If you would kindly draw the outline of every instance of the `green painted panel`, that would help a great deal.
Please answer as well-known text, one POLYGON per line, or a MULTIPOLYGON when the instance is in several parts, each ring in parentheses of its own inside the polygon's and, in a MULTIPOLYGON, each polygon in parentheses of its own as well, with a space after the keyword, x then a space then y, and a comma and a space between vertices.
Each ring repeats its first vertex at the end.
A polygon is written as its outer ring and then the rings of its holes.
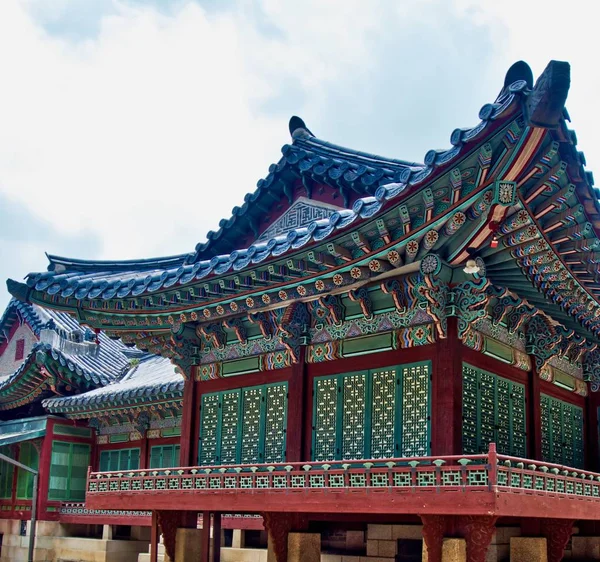
POLYGON ((62 501, 83 501, 85 497, 87 473, 87 469, 90 462, 90 446, 86 444, 71 443, 55 441, 52 444, 52 451, 49 481, 48 499, 62 501))
POLYGON ((109 442, 112 443, 121 443, 129 441, 129 434, 114 434, 109 436, 109 442))
POLYGON ((347 339, 342 341, 342 355, 345 357, 355 356, 380 351, 384 351, 393 349, 393 336, 391 332, 382 334, 378 334, 347 339))
POLYGON ((479 385, 478 378, 478 374, 476 370, 463 366, 463 421, 462 425, 463 443, 463 452, 473 454, 479 451, 479 443, 478 445, 479 433, 478 410, 479 409, 478 392, 479 385))
POLYGON ((199 466, 216 464, 218 451, 217 447, 219 439, 218 432, 220 408, 219 403, 219 394, 205 394, 202 398, 199 455, 199 466))
MULTIPOLYGON (((15 466, 5 461, 0 461, 0 499, 10 499, 12 496, 12 490, 15 466)), ((0 453, 6 456, 13 458, 12 446, 5 446, 0 448, 0 453)))
POLYGON ((180 436, 181 434, 181 427, 173 427, 171 428, 166 428, 161 430, 161 433, 162 437, 173 437, 180 436))
POLYGON ((55 425, 52 432, 56 435, 66 436, 91 437, 92 431, 90 428, 59 425, 55 425))
POLYGON ((584 462, 583 437, 584 426, 583 421, 583 410, 579 407, 543 394, 541 398, 542 440, 542 457, 544 461, 569 466, 581 468, 584 462))
POLYGON ((377 290, 369 291, 369 295, 371 299, 372 307, 374 313, 379 314, 384 312, 388 312, 396 310, 395 304, 393 298, 392 294, 387 294, 382 291, 378 289, 377 290))
POLYGON ((261 438, 261 414, 263 398, 263 387, 254 387, 252 388, 243 389, 242 394, 241 453, 240 463, 245 464, 262 463, 261 438))
POLYGON ((343 459, 348 460, 360 459, 365 457, 366 408, 366 396, 367 392, 366 383, 367 373, 357 373, 343 377, 341 382, 343 403, 342 407, 341 424, 341 454, 343 459))
POLYGON ((259 371, 260 369, 260 357, 256 356, 232 361, 224 361, 222 364, 222 376, 225 377, 246 374, 259 371))
POLYGON ((388 458, 398 456, 426 456, 430 452, 430 363, 420 363, 410 365, 316 378, 314 384, 312 458, 317 461, 343 460, 373 458, 388 458))
POLYGON ((338 388, 337 378, 333 377, 315 378, 315 384, 313 413, 313 460, 318 461, 327 461, 336 459, 339 453, 337 446, 338 388))
POLYGON ((140 453, 140 448, 135 448, 131 449, 104 450, 100 454, 100 471, 105 472, 107 471, 112 472, 132 470, 135 470, 139 468, 140 453))
POLYGON ((172 445, 160 445, 151 447, 150 454, 150 469, 159 468, 170 468, 179 466, 179 461, 180 445, 170 444, 172 445))
POLYGON ((238 446, 240 442, 238 432, 238 427, 240 423, 240 391, 238 389, 233 391, 227 391, 222 394, 221 403, 221 420, 220 443, 220 455, 218 461, 219 464, 234 464, 238 463, 238 446))
POLYGON ((526 419, 525 386, 496 375, 463 363, 463 454, 477 454, 487 452, 489 443, 495 442, 499 453, 522 457, 526 457, 526 419))
POLYGON ((430 366, 428 362, 407 366, 403 366, 401 370, 402 380, 402 424, 400 456, 407 457, 427 456, 430 449, 429 445, 430 437, 429 394, 430 366))
MULTIPOLYGON (((17 487, 17 499, 31 499, 33 492, 33 475, 29 472, 18 468, 17 487)), ((20 445, 19 458, 19 462, 36 470, 39 468, 39 456, 36 447, 30 442, 22 442, 20 445)))
POLYGON ((508 363, 512 363, 513 359, 513 353, 512 349, 508 346, 496 340, 486 337, 484 340, 484 353, 501 361, 508 363))
POLYGON ((371 427, 370 445, 371 451, 369 457, 376 458, 391 458, 396 456, 395 444, 396 408, 396 390, 399 383, 396 368, 373 371, 371 376, 372 392, 371 427))
POLYGON ((285 458, 287 398, 287 383, 274 384, 230 390, 203 396, 201 414, 200 428, 199 465, 222 464, 251 464, 267 462, 282 462, 285 458))
POLYGON ((282 462, 285 460, 286 444, 287 418, 287 404, 288 398, 287 383, 266 386, 266 397, 264 443, 264 463, 282 462))

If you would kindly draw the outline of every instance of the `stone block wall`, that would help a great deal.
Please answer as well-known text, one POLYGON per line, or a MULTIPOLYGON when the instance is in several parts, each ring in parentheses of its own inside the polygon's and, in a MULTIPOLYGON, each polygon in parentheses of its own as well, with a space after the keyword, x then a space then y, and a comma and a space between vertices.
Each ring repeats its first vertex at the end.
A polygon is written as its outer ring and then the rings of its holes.
MULTIPOLYGON (((62 525, 58 522, 44 521, 38 521, 37 528, 34 555, 35 562, 58 562, 62 560, 84 562, 137 562, 139 553, 148 551, 149 542, 144 540, 115 540, 88 538, 68 536, 73 530, 73 526, 62 525)), ((23 562, 27 560, 30 535, 30 523, 27 524, 27 533, 24 537, 20 534, 21 524, 20 520, 0 520, 0 532, 2 536, 2 548, 0 554, 0 562, 23 562)))

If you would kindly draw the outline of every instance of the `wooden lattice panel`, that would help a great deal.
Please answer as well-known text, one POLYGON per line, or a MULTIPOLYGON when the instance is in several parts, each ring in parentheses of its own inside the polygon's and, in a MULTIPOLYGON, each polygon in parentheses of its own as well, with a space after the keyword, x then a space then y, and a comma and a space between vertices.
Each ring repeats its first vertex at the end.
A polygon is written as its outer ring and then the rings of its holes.
POLYGON ((483 453, 488 450, 489 443, 496 443, 498 451, 504 454, 522 457, 526 456, 526 420, 525 389, 523 385, 463 363, 463 452, 469 454, 483 453))

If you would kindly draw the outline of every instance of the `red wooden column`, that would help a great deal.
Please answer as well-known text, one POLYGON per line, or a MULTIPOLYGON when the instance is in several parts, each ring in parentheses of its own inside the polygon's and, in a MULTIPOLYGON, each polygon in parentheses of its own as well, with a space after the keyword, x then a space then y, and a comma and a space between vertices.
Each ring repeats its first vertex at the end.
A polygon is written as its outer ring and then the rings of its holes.
POLYGON ((191 368, 188 380, 185 381, 184 390, 181 429, 179 466, 195 466, 196 462, 192 457, 194 449, 193 438, 195 434, 195 427, 198 422, 198 414, 199 404, 197 404, 197 385, 195 381, 195 368, 191 368))
POLYGON ((152 514, 151 530, 150 553, 150 562, 158 562, 158 545, 160 536, 158 526, 158 515, 157 511, 153 511, 152 514))
MULTIPOLYGON (((39 473, 38 480, 38 511, 37 518, 42 519, 47 510, 49 485, 50 466, 52 453, 52 446, 54 429, 54 420, 47 420, 46 434, 42 442, 41 449, 39 452, 39 458, 38 469, 39 473)), ((15 478, 16 480, 17 471, 15 471, 15 478)))
POLYGON ((204 511, 202 515, 202 545, 201 562, 209 562, 210 548, 210 541, 211 519, 211 513, 208 511, 204 511))
POLYGON ((220 562, 221 558, 221 512, 214 512, 213 515, 213 562, 220 562))
POLYGON ((147 430, 144 430, 140 444, 140 469, 145 469, 149 467, 149 450, 147 434, 147 430))
POLYGON ((541 383, 535 363, 535 357, 530 355, 533 370, 529 373, 527 395, 528 404, 527 407, 527 426, 528 452, 530 459, 538 460, 542 460, 541 433, 541 383))
POLYGON ((447 338, 438 340, 433 353, 432 370, 432 396, 431 415, 432 455, 453 455, 462 453, 462 344, 457 335, 457 317, 448 318, 447 338))
POLYGON ((299 361, 291 366, 291 374, 288 383, 288 400, 286 446, 286 462, 300 462, 307 459, 303 459, 303 454, 302 450, 303 446, 305 422, 302 415, 309 410, 306 406, 307 392, 305 361, 306 347, 302 346, 300 350, 299 361))

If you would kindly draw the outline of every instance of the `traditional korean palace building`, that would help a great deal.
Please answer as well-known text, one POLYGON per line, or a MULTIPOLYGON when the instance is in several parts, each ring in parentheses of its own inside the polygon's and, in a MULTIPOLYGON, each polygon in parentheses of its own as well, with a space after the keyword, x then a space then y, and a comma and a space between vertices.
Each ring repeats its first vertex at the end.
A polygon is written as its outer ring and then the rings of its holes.
MULTIPOLYGON (((553 61, 536 81, 525 62, 511 66, 496 102, 482 106, 476 127, 452 131, 450 149, 428 151, 422 164, 381 157, 340 147, 316 138, 299 117, 290 119, 291 142, 255 190, 190 254, 136 261, 100 262, 49 256, 48 272, 29 274, 25 283, 7 281, 14 299, 2 321, 0 378, 1 444, 24 463, 40 467, 39 523, 72 524, 127 525, 151 543, 149 558, 155 562, 160 534, 168 557, 177 562, 218 560, 225 521, 252 521, 268 532, 268 562, 384 562, 426 560, 559 561, 564 557, 600 560, 600 461, 598 422, 600 365, 600 204, 565 107, 570 81, 569 64, 553 61)), ((27 520, 32 497, 26 476, 2 467, 0 513, 7 521, 27 520)))

